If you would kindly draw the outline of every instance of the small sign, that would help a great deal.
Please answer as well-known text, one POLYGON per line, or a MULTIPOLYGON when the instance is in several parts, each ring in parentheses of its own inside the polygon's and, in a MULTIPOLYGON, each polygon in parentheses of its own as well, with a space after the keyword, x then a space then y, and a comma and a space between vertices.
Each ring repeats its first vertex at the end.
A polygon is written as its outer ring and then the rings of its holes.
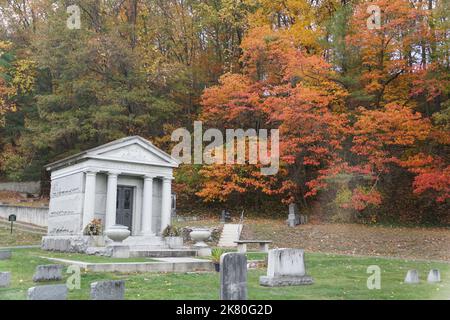
POLYGON ((16 220, 17 216, 16 218, 16 215, 12 214, 10 215, 9 215, 8 219, 11 223, 11 229, 10 231, 12 235, 13 232, 13 224, 16 220))

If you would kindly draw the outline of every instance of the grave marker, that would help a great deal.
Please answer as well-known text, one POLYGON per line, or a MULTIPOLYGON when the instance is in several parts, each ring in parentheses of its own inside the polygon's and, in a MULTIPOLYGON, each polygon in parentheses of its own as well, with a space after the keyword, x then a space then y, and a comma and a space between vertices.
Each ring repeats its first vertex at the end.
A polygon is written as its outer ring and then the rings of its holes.
POLYGON ((247 259, 245 254, 235 253, 224 253, 220 259, 220 300, 247 300, 247 259))

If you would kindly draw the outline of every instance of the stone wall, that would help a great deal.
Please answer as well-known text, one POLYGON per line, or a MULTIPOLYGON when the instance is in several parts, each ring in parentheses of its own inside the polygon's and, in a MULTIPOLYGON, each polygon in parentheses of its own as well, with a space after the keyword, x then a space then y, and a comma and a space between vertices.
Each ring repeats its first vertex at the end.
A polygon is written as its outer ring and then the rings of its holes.
POLYGON ((41 191, 41 185, 40 181, 32 181, 28 182, 0 182, 0 191, 9 191, 39 195, 41 191))
POLYGON ((9 215, 14 214, 17 216, 17 221, 21 222, 28 223, 44 227, 48 227, 48 213, 49 209, 46 207, 31 207, 8 205, 0 204, 0 218, 8 219, 9 215))
POLYGON ((41 249, 48 251, 73 252, 71 253, 86 253, 86 250, 90 247, 102 247, 106 246, 106 240, 105 236, 83 236, 79 235, 77 236, 45 236, 42 238, 41 249))

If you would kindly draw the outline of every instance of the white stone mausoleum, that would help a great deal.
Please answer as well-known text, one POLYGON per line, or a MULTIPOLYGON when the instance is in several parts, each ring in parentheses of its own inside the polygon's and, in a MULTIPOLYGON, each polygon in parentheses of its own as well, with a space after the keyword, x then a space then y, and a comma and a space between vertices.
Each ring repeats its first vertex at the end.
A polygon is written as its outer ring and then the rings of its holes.
MULTIPOLYGON (((131 232, 131 237, 127 239, 130 243, 149 244, 157 242, 162 230, 171 224, 172 198, 171 185, 173 178, 173 169, 178 167, 178 162, 169 155, 156 147, 147 140, 137 136, 133 136, 114 141, 47 165, 47 170, 51 172, 51 185, 48 224, 48 236, 43 239, 50 243, 55 243, 49 240, 80 239, 87 225, 95 219, 101 219, 104 229, 116 224, 127 226, 131 232)), ((54 247, 59 245, 53 244, 50 248, 54 247)))

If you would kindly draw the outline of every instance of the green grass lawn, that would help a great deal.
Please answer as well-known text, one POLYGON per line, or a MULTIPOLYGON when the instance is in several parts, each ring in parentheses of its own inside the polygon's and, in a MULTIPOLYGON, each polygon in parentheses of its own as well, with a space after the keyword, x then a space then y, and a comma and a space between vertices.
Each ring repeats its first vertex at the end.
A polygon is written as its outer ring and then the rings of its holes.
MULTIPOLYGON (((416 261, 397 259, 355 257, 349 256, 306 253, 306 261, 308 273, 314 277, 315 284, 308 286, 269 288, 259 286, 258 281, 259 276, 265 274, 265 269, 252 270, 248 271, 248 293, 249 299, 450 299, 450 264, 446 263, 416 261), (366 284, 368 275, 366 271, 369 265, 379 265, 382 275, 381 290, 368 290, 366 284), (408 269, 418 269, 422 282, 417 285, 411 285, 403 284, 404 277, 408 269), (426 276, 430 268, 437 268, 441 270, 442 284, 426 284, 426 276)), ((217 299, 219 295, 219 273, 209 273, 142 273, 138 274, 82 273, 81 290, 74 290, 69 293, 69 299, 88 299, 90 282, 108 279, 126 279, 126 299, 217 299)), ((7 299, 25 299, 27 289, 35 285, 31 280, 36 266, 40 264, 48 264, 52 262, 38 256, 46 254, 56 256, 52 253, 42 252, 36 249, 18 249, 13 252, 12 260, 0 261, 0 271, 13 271, 12 284, 11 288, 0 288, 0 300, 7 299)), ((74 255, 64 254, 56 254, 62 258, 73 259, 74 255)))
POLYGON ((12 246, 21 245, 36 245, 41 244, 42 234, 37 234, 23 231, 19 231, 14 229, 11 235, 9 225, 4 223, 0 223, 0 247, 12 246))

